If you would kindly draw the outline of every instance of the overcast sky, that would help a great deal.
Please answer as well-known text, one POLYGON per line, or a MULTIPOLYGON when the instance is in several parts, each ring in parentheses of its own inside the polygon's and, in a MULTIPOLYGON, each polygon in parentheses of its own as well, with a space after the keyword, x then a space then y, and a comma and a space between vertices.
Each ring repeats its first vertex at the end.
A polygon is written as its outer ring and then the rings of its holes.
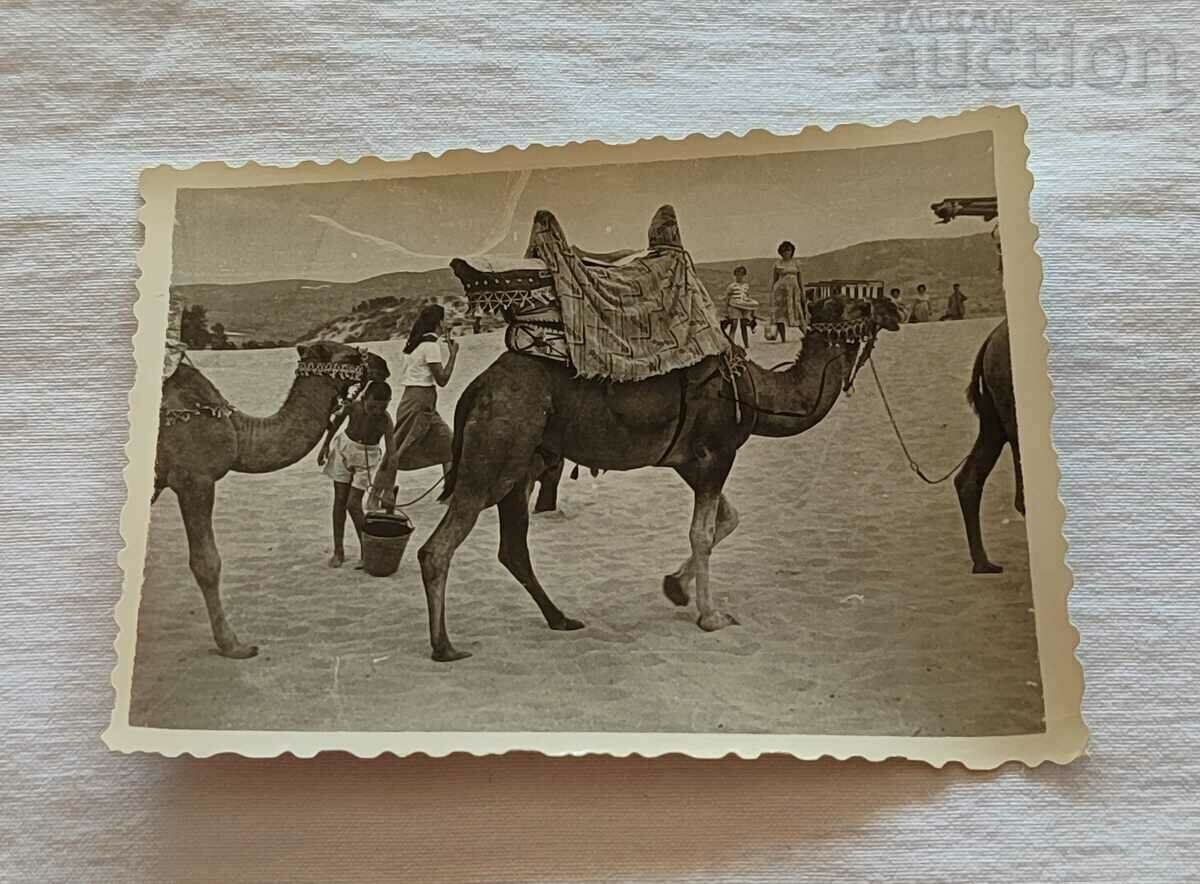
POLYGON ((173 277, 175 283, 229 283, 294 278, 349 282, 388 272, 444 267, 455 256, 523 254, 535 210, 546 207, 557 215, 570 241, 592 251, 645 247, 648 222, 661 203, 675 205, 685 246, 698 262, 773 256, 781 239, 794 241, 801 256, 877 239, 966 235, 991 229, 975 218, 937 226, 928 205, 948 196, 991 196, 995 194, 991 134, 984 132, 932 141, 877 148, 471 175, 255 188, 182 190, 177 198, 173 277))

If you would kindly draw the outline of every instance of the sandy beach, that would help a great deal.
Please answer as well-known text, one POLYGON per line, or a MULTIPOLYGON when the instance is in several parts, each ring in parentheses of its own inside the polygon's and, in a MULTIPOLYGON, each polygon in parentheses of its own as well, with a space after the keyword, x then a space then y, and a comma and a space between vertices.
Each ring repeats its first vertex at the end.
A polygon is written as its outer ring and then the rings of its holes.
MULTIPOLYGON (((261 645, 260 657, 246 661, 224 660, 214 649, 202 597, 192 578, 180 514, 170 491, 154 505, 140 608, 130 724, 166 728, 279 730, 624 731, 970 736, 1040 732, 1042 703, 1024 523, 1012 507, 1014 471, 1007 450, 988 482, 981 519, 990 557, 1007 568, 1002 575, 973 576, 953 484, 925 485, 908 469, 867 368, 820 426, 794 439, 753 438, 742 450, 725 490, 741 515, 741 527, 714 552, 711 571, 719 600, 742 624, 710 635, 696 628, 694 608, 676 609, 660 594, 661 577, 686 556, 692 495, 672 470, 649 469, 562 481, 559 512, 533 517, 529 542, 540 579, 560 607, 588 627, 571 633, 549 631, 526 593, 495 559, 498 537, 495 511, 486 511, 454 560, 448 592, 448 625, 456 644, 475 656, 450 666, 429 660, 426 608, 415 553, 444 512, 433 496, 407 509, 417 528, 396 576, 376 579, 349 568, 329 570, 331 486, 316 465, 316 452, 284 471, 258 476, 231 474, 218 483, 215 527, 222 558, 225 608, 243 640, 261 645)), ((874 359, 907 442, 927 474, 941 476, 957 463, 973 442, 977 424, 963 396, 975 352, 998 319, 907 326, 881 337, 874 359)), ((295 350, 196 352, 191 357, 233 404, 252 415, 274 412, 292 381, 295 350)), ((459 393, 504 347, 499 333, 464 337, 457 375, 441 395, 439 410, 449 422, 459 393)), ((791 358, 797 345, 764 342, 761 333, 751 343, 751 357, 766 367, 791 358)), ((403 497, 414 497, 438 479, 437 468, 401 475, 403 497)), ((401 341, 367 345, 399 369, 401 341)))

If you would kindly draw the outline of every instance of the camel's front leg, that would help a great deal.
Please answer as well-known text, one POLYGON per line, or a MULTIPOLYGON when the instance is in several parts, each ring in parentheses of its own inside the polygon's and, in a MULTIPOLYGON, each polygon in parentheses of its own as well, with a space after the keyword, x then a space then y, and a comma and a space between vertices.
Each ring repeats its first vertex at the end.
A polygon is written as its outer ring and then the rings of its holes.
POLYGON ((698 625, 706 631, 714 631, 739 622, 731 615, 722 611, 713 603, 710 590, 709 569, 711 551, 715 545, 716 526, 721 496, 719 492, 697 491, 694 511, 689 537, 692 550, 691 558, 696 588, 696 601, 699 614, 698 625))
MULTIPOLYGON (((690 601, 689 589, 695 574, 693 555, 689 555, 675 572, 665 576, 663 580, 663 593, 677 606, 687 606, 690 601)), ((739 521, 739 514, 723 493, 720 497, 713 543, 714 548, 737 528, 739 521)))
POLYGON ((189 565, 204 597, 214 638, 221 655, 237 659, 253 657, 259 652, 256 646, 242 644, 227 621, 220 594, 221 561, 212 528, 212 516, 215 493, 214 482, 190 476, 176 476, 172 486, 176 493, 184 523, 189 546, 189 565))

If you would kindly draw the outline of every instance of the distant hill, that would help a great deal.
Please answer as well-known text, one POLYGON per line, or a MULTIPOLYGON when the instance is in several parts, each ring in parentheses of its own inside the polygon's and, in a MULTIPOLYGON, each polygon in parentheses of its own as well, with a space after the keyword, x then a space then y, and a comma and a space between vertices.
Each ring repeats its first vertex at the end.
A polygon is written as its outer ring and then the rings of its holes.
MULTIPOLYGON (((407 300, 391 297, 379 300, 396 302, 379 304, 368 302, 347 313, 307 330, 297 340, 332 340, 350 343, 386 340, 405 336, 422 307, 435 300, 446 309, 446 325, 452 328, 471 325, 473 321, 464 315, 468 305, 465 297, 461 292, 456 296, 432 299, 414 298, 407 300)), ((481 320, 481 332, 503 327, 503 319, 486 314, 481 320)))
POLYGON ((414 304, 413 313, 426 303, 466 302, 461 286, 448 267, 432 271, 390 273, 350 283, 327 282, 310 280, 279 280, 238 284, 201 284, 172 286, 172 292, 188 304, 199 304, 206 308, 209 325, 219 322, 244 334, 247 338, 297 341, 309 338, 307 333, 337 317, 351 313, 355 305, 371 299, 390 296, 414 304))
MULTIPOLYGON (((461 287, 449 268, 420 272, 396 272, 345 284, 308 280, 279 280, 239 284, 202 284, 173 286, 173 293, 188 303, 206 307, 209 325, 219 322, 244 334, 246 338, 297 341, 321 337, 349 341, 380 340, 402 335, 423 304, 443 303, 453 324, 462 324, 466 301, 461 287), (374 299, 386 299, 385 304, 369 305, 374 299)), ((968 310, 970 316, 1003 315, 1004 303, 994 244, 987 233, 955 238, 897 239, 862 243, 802 259, 805 281, 844 278, 883 280, 887 288, 898 287, 907 301, 920 281, 927 285, 937 318, 954 281, 969 295, 968 310)), ((698 273, 719 308, 734 265, 746 265, 753 296, 765 305, 770 287, 773 257, 697 264, 698 273)), ((487 328, 496 325, 489 316, 487 328)))

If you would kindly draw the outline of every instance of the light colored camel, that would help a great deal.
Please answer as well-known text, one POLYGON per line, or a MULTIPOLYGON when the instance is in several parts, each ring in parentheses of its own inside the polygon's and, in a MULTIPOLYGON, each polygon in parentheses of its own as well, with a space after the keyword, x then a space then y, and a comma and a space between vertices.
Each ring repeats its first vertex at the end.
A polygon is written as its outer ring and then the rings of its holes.
POLYGON ((155 499, 168 486, 176 493, 188 540, 190 568, 203 594, 219 654, 230 658, 254 657, 258 647, 240 642, 224 613, 220 592, 221 560, 214 536, 212 518, 216 483, 229 472, 262 473, 280 470, 303 459, 321 439, 339 399, 355 384, 388 377, 387 365, 380 357, 341 343, 324 341, 298 346, 300 362, 287 397, 277 412, 269 417, 249 417, 228 404, 214 386, 199 370, 184 361, 165 382, 155 469, 155 499))
POLYGON ((955 478, 955 483, 973 564, 973 573, 1000 573, 1004 568, 989 561, 982 539, 980 524, 980 504, 985 484, 1006 443, 1011 446, 1016 484, 1014 506, 1023 516, 1025 512, 1023 482, 1012 376, 1008 326, 1006 319, 993 330, 978 351, 967 391, 967 399, 978 416, 979 430, 972 450, 955 478))
POLYGON ((500 521, 499 559, 530 594, 552 630, 578 630, 584 624, 564 615, 545 592, 533 571, 527 541, 532 480, 563 457, 589 468, 625 471, 650 466, 672 467, 694 491, 695 505, 690 531, 691 556, 662 582, 664 592, 677 606, 689 604, 689 588, 694 582, 699 627, 710 632, 737 622, 714 604, 708 575, 711 549, 736 528, 738 516, 721 491, 739 448, 751 435, 783 437, 805 432, 826 416, 863 361, 879 329, 898 330, 900 315, 895 303, 883 297, 872 302, 832 298, 813 305, 813 321, 795 361, 785 371, 773 372, 745 362, 732 383, 723 357, 710 357, 695 366, 637 382, 615 383, 575 378, 569 366, 507 351, 467 386, 456 407, 453 464, 443 496, 450 503, 438 526, 418 553, 427 600, 433 659, 446 662, 470 656, 452 646, 445 624, 446 581, 452 556, 471 531, 482 509, 496 505, 500 521))

